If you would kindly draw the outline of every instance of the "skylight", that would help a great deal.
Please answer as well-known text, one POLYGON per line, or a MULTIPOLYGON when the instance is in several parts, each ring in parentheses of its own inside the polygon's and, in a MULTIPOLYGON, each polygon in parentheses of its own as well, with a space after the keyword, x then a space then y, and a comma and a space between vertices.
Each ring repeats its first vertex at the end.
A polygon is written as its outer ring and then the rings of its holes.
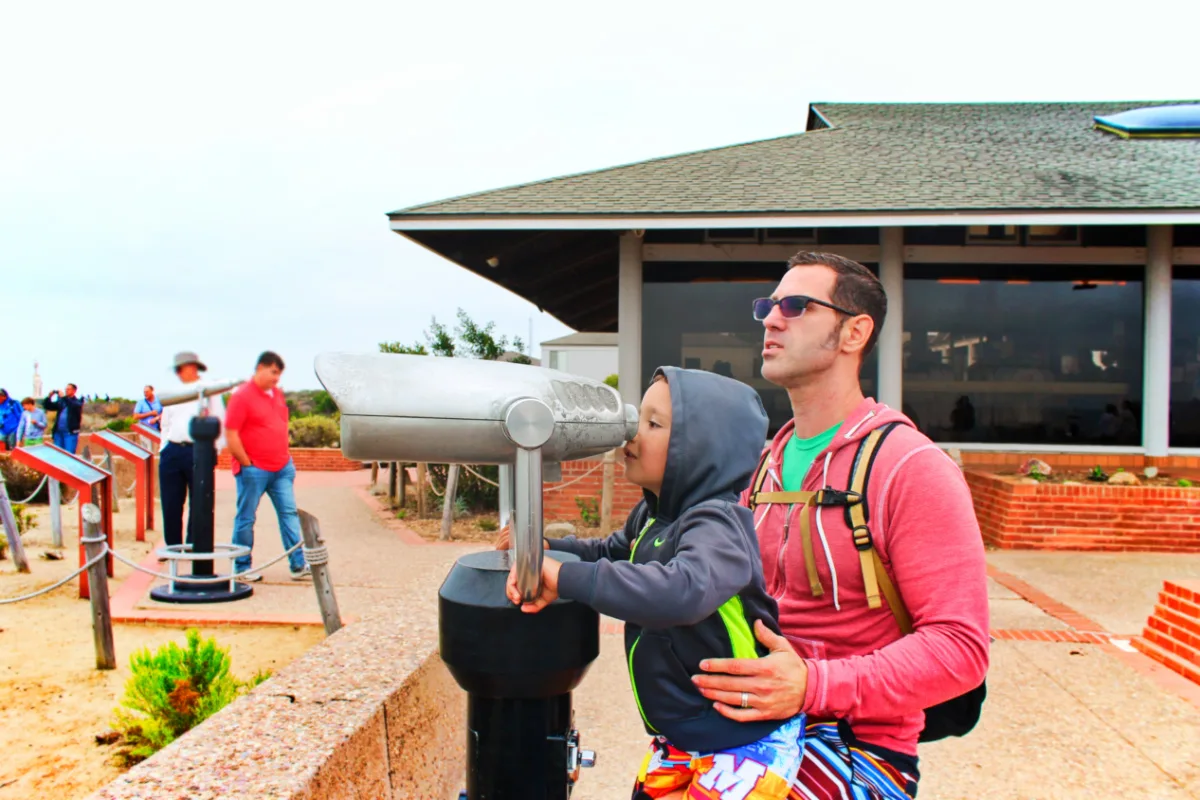
POLYGON ((1200 104, 1180 104, 1138 108, 1107 116, 1094 116, 1095 128, 1112 133, 1123 138, 1176 138, 1193 137, 1200 138, 1200 104))

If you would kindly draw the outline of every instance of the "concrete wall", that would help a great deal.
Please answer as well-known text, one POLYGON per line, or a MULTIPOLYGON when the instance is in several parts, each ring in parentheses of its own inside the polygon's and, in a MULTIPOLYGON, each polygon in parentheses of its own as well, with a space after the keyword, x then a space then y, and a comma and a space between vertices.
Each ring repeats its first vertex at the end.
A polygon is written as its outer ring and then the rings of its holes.
POLYGON ((207 797, 342 800, 377 797, 392 800, 455 800, 464 786, 465 698, 436 653, 435 631, 405 626, 394 618, 358 622, 327 639, 273 677, 143 763, 91 795, 88 800, 178 799, 207 797))

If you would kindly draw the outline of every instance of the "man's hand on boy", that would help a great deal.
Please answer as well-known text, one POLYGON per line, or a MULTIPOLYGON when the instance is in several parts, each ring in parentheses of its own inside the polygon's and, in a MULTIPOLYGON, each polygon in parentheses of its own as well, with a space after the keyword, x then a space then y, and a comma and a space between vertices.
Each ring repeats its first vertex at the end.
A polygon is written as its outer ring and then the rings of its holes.
MULTIPOLYGON (((495 550, 506 550, 511 549, 511 523, 503 527, 498 534, 495 543, 495 550)), ((543 549, 549 549, 548 541, 543 538, 543 549)))
POLYGON ((775 634, 761 621, 755 621, 755 632, 757 640, 771 651, 766 657, 752 659, 707 659, 699 664, 705 674, 693 676, 693 681, 705 698, 715 701, 714 708, 725 717, 741 722, 790 719, 801 711, 807 686, 807 666, 785 637, 775 634), (743 708, 743 692, 749 708, 743 708))
POLYGON ((541 593, 529 603, 523 603, 521 594, 517 587, 516 567, 511 568, 506 587, 506 594, 509 600, 515 604, 520 605, 522 611, 526 613, 537 613, 558 598, 558 579, 561 563, 553 558, 543 558, 541 593))

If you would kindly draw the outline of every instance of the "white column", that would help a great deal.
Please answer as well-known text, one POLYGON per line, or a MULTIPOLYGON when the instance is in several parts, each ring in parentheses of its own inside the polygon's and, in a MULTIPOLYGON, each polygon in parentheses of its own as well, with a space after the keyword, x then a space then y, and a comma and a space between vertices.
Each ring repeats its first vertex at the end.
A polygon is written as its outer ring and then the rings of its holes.
POLYGON ((878 357, 878 381, 875 395, 877 400, 896 410, 902 409, 903 338, 904 324, 903 308, 904 276, 903 227, 886 227, 881 229, 879 276, 887 297, 888 307, 884 325, 877 341, 878 357))
POLYGON ((643 276, 642 241, 641 232, 626 232, 621 234, 619 248, 618 327, 618 371, 619 389, 624 402, 639 407, 642 393, 641 380, 643 276))
POLYGON ((1169 417, 1171 381, 1172 251, 1173 228, 1169 225, 1149 225, 1147 229, 1148 248, 1144 292, 1144 366, 1143 403, 1143 443, 1147 456, 1167 456, 1169 440, 1169 417))

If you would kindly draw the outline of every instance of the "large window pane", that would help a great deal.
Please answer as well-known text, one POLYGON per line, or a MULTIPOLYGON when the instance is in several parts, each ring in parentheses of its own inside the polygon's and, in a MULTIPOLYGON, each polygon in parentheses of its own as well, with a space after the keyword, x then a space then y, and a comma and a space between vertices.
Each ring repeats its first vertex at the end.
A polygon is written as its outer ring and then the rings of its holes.
POLYGON ((1136 446, 1141 443, 1142 337, 1142 269, 1052 265, 907 265, 905 269, 905 322, 904 409, 923 432, 938 442, 1136 446))
MULTIPOLYGON (((778 282, 721 282, 687 283, 657 282, 644 284, 642 348, 642 388, 646 387, 655 368, 665 365, 702 369, 730 376, 749 384, 759 391, 770 419, 771 436, 791 418, 791 408, 786 392, 761 378, 763 325, 752 318, 752 299, 770 295, 778 282)), ((862 372, 864 393, 871 395, 876 383, 877 359, 873 352, 866 360, 862 372)))
POLYGON ((1172 335, 1169 445, 1173 447, 1200 448, 1200 267, 1175 267, 1172 291, 1172 335))

